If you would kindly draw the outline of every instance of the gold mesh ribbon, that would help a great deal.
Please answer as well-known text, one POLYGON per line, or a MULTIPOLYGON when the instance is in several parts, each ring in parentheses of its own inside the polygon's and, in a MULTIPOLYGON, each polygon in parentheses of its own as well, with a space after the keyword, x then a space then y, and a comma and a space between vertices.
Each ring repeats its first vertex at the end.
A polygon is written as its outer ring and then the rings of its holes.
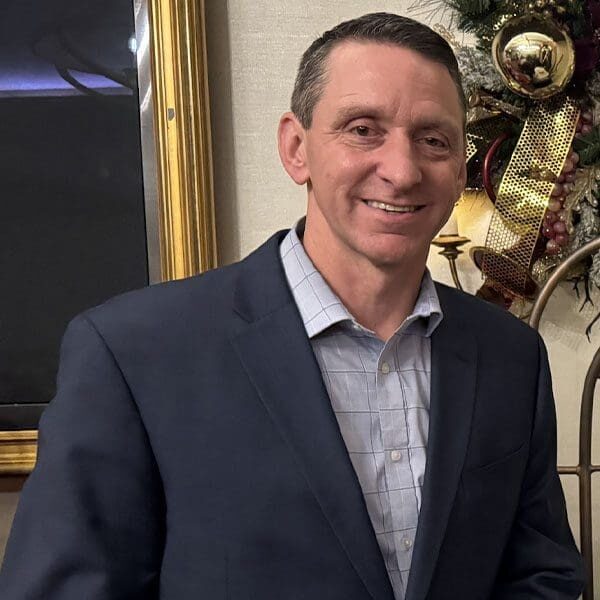
POLYGON ((480 151, 486 150, 490 143, 501 133, 506 129, 505 119, 497 117, 493 117, 476 121, 467 125, 466 136, 466 160, 467 162, 480 151))
POLYGON ((482 257, 481 270, 487 277, 512 294, 526 297, 531 295, 531 281, 530 268, 543 216, 549 202, 554 183, 561 171, 569 152, 576 129, 579 111, 575 103, 562 93, 536 105, 529 114, 518 142, 501 182, 482 257))

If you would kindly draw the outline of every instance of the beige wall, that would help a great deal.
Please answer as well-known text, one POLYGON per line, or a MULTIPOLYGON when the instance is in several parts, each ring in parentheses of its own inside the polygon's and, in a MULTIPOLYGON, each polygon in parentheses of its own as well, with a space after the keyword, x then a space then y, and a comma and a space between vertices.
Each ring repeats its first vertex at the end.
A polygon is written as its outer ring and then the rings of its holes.
POLYGON ((23 478, 19 477, 9 477, 0 480, 0 563, 1 565, 5 547, 18 499, 18 492, 21 488, 23 483, 23 478))
MULTIPOLYGON (((280 166, 276 150, 275 133, 280 114, 288 108, 294 73, 300 54, 315 36, 341 20, 376 10, 403 12, 411 2, 403 1, 343 0, 333 3, 322 0, 233 0, 229 2, 210 0, 206 2, 208 32, 218 234, 221 262, 228 263, 244 256, 277 229, 288 227, 303 213, 305 193, 288 179, 280 166)), ((586 369, 600 340, 600 322, 589 344, 582 332, 595 313, 591 306, 579 314, 574 295, 565 288, 559 291, 547 310, 542 328, 543 335, 548 345, 554 374, 559 418, 560 463, 577 461, 578 405, 586 369)), ((487 201, 471 199, 460 204, 457 210, 461 232, 478 244, 484 241, 490 207, 487 201)), ((0 549, 2 547, 17 495, 0 489, 0 549)), ((459 267, 467 289, 474 292, 481 280, 466 254, 459 258, 459 267)), ((433 253, 429 264, 437 280, 450 281, 445 261, 433 253)), ((577 531, 576 484, 571 480, 566 487, 573 527, 577 531)), ((600 448, 595 444, 593 461, 600 464, 600 448)), ((596 532, 596 557, 600 560, 600 542, 596 532)), ((596 499, 595 514, 600 514, 600 507, 596 499)), ((596 487, 596 498, 600 498, 600 488, 596 487)), ((600 532, 600 523, 596 523, 595 531, 600 532)), ((595 571, 600 572, 600 561, 595 571)))

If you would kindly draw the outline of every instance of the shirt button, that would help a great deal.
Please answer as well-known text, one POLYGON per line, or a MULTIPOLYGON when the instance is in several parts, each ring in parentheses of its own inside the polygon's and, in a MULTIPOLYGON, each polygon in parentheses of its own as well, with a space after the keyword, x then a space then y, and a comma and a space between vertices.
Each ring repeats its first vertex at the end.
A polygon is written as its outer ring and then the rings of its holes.
POLYGON ((384 374, 388 374, 390 371, 390 367, 388 363, 387 362, 383 362, 381 365, 381 372, 384 374))
POLYGON ((404 538, 403 543, 406 551, 410 550, 412 546, 412 542, 411 539, 407 538, 404 538))
POLYGON ((390 454, 391 460, 394 462, 398 462, 402 457, 402 453, 398 450, 392 450, 390 454))

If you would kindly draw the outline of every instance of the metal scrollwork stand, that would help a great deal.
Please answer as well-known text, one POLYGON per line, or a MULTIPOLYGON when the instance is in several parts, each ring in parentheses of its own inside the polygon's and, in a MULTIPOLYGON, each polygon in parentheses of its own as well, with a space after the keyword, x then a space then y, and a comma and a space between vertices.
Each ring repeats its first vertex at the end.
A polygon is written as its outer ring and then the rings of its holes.
MULTIPOLYGON (((583 600, 594 600, 593 563, 592 510, 592 473, 600 471, 600 465, 593 465, 591 461, 593 404, 595 387, 600 376, 600 349, 598 349, 589 367, 585 378, 580 411, 579 454, 579 463, 574 466, 558 466, 558 473, 565 475, 576 475, 579 479, 579 503, 581 551, 586 569, 586 587, 583 594, 583 600)), ((529 322, 530 326, 537 330, 539 325, 542 314, 552 294, 558 285, 565 277, 573 266, 582 260, 600 250, 600 238, 596 238, 576 251, 557 267, 541 290, 533 307, 529 322)))

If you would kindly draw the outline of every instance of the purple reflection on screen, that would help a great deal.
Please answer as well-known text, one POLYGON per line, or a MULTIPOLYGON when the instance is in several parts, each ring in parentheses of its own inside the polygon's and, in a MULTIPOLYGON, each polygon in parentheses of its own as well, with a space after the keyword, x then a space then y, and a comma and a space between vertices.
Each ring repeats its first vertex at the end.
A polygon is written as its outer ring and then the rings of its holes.
MULTIPOLYGON (((51 73, 38 74, 34 75, 30 73, 6 73, 0 73, 0 94, 7 93, 34 93, 75 91, 71 85, 57 74, 51 73)), ((116 90, 121 89, 125 92, 129 91, 119 84, 111 80, 100 75, 71 71, 72 76, 85 87, 95 90, 116 90)))

